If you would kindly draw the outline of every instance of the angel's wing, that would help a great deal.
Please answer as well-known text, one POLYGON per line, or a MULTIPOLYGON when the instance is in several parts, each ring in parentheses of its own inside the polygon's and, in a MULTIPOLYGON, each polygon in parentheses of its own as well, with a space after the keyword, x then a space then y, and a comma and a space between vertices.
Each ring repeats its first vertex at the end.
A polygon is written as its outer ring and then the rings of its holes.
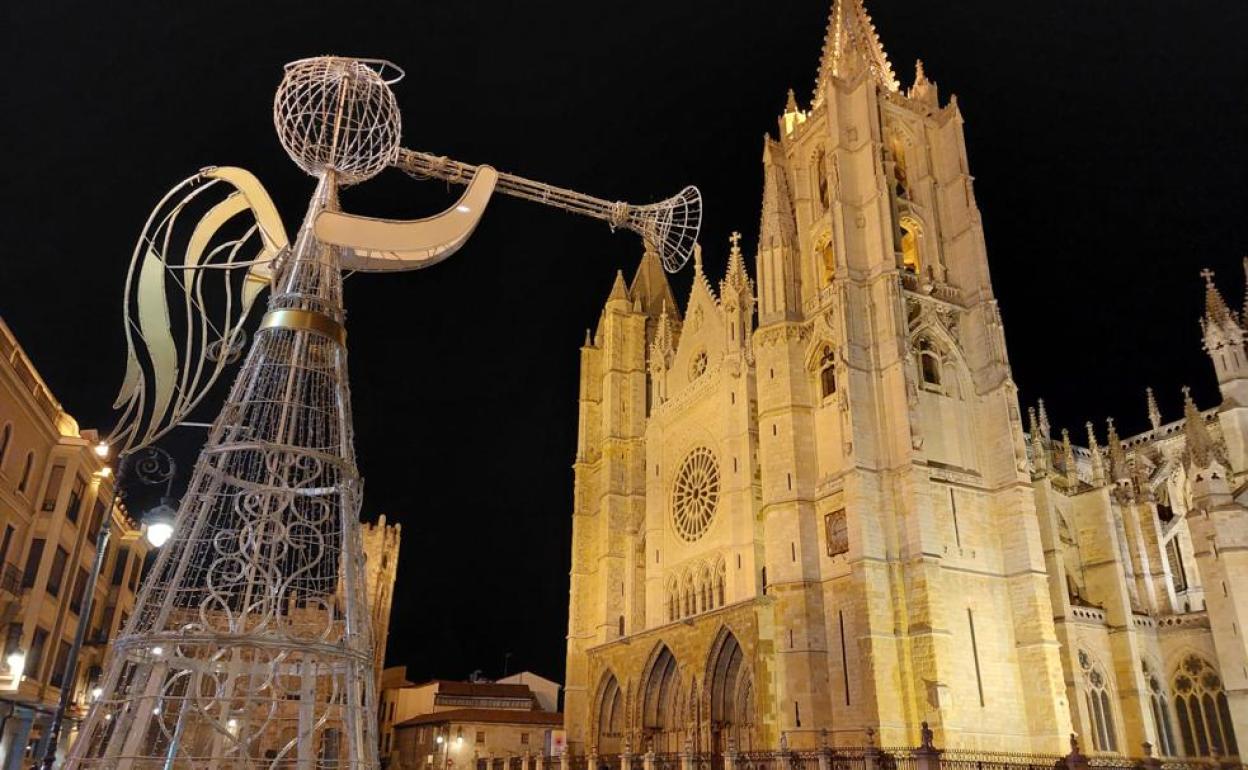
POLYGON ((128 272, 124 308, 128 359, 123 383, 113 408, 123 410, 108 442, 123 451, 146 446, 177 424, 196 406, 227 366, 240 356, 247 342, 243 325, 254 302, 272 278, 272 261, 289 246, 287 236, 272 200, 254 175, 237 167, 210 167, 176 185, 156 206, 137 243, 128 272))

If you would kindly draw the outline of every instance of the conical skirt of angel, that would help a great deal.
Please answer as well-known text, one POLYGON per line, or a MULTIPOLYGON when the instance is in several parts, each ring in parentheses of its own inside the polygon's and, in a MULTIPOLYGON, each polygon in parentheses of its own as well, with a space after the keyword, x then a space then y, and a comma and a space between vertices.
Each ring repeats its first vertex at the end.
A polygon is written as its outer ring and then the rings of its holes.
POLYGON ((323 178, 293 249, 277 264, 268 311, 197 462, 177 516, 174 535, 161 552, 105 669, 100 694, 71 749, 67 767, 79 769, 262 768, 266 769, 377 768, 376 695, 358 518, 361 490, 354 457, 338 249, 316 241, 310 222, 334 200, 332 178, 323 178))

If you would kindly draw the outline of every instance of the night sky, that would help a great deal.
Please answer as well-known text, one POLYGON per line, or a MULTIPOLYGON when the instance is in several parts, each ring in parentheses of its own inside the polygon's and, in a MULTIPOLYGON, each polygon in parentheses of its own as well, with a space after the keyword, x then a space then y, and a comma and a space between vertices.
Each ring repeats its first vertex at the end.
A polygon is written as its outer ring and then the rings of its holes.
MULTIPOLYGON (((292 229, 303 215, 313 184, 285 157, 271 127, 271 100, 285 61, 324 53, 390 58, 408 70, 395 90, 404 115, 404 144, 605 197, 645 204, 697 183, 707 200, 703 240, 711 280, 722 274, 729 232, 741 229, 749 255, 758 234, 762 133, 773 132, 789 86, 809 102, 830 0, 565 2, 222 2, 6 3, 0 12, 4 165, 0 310, 62 403, 85 427, 106 426, 125 359, 120 304, 126 262, 151 207, 172 185, 206 165, 242 165, 262 178, 292 229)), ((906 86, 919 56, 943 95, 958 94, 1013 368, 1025 405, 1044 397, 1055 427, 1068 426, 1081 439, 1083 421, 1113 415, 1125 433, 1146 428, 1143 387, 1153 385, 1168 420, 1180 416, 1179 386, 1190 383, 1202 407, 1214 404, 1217 384, 1200 346, 1201 267, 1214 268, 1232 306, 1242 303, 1248 124, 1248 4, 1240 0, 1065 0, 1050 2, 868 0, 883 42, 906 86)), ((506 651, 512 667, 563 679, 579 346, 598 316, 617 268, 630 277, 641 251, 638 238, 534 204, 497 197, 469 245, 449 261, 425 272, 349 278, 347 300, 358 461, 366 480, 365 519, 384 513, 404 528, 388 658, 417 677, 499 676, 506 651)), ((342 196, 347 211, 412 219, 442 209, 459 191, 390 171, 342 196)), ((203 434, 188 430, 168 441, 189 466, 203 434)), ((673 279, 677 297, 688 297, 691 267, 673 279)))

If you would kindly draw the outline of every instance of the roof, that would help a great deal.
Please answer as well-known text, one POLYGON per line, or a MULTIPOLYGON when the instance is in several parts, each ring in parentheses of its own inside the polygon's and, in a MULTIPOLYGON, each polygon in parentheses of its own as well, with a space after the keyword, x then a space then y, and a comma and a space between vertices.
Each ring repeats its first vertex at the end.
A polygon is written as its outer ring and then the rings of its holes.
POLYGON ((522 711, 502 709, 458 709, 419 715, 396 724, 395 728, 454 722, 561 726, 563 722, 563 714, 540 711, 522 711))
POLYGON ((523 684, 478 683, 446 680, 432 680, 429 684, 436 684, 438 693, 444 695, 451 695, 529 699, 532 695, 530 688, 523 684))

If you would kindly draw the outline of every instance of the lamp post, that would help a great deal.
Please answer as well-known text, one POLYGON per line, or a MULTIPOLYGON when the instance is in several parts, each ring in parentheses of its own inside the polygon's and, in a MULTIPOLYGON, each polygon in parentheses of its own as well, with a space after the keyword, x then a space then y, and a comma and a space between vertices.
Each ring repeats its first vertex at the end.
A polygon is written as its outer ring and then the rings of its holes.
MULTIPOLYGON (((39 766, 43 770, 52 770, 54 763, 65 714, 73 691, 79 657, 93 609, 95 588, 101 574, 111 533, 112 511, 119 498, 124 500, 123 484, 132 459, 130 450, 118 454, 116 472, 111 497, 96 538, 96 553, 80 611, 74 638, 62 677, 62 683, 57 707, 53 714, 39 766)), ((155 446, 139 450, 133 470, 141 482, 151 485, 166 483, 166 495, 153 513, 160 512, 160 517, 155 534, 149 526, 147 535, 150 543, 158 548, 172 533, 172 517, 166 518, 162 508, 171 508, 167 503, 177 468, 171 454, 155 446)), ((102 442, 93 449, 99 458, 106 459, 109 452, 108 444, 102 442)))

